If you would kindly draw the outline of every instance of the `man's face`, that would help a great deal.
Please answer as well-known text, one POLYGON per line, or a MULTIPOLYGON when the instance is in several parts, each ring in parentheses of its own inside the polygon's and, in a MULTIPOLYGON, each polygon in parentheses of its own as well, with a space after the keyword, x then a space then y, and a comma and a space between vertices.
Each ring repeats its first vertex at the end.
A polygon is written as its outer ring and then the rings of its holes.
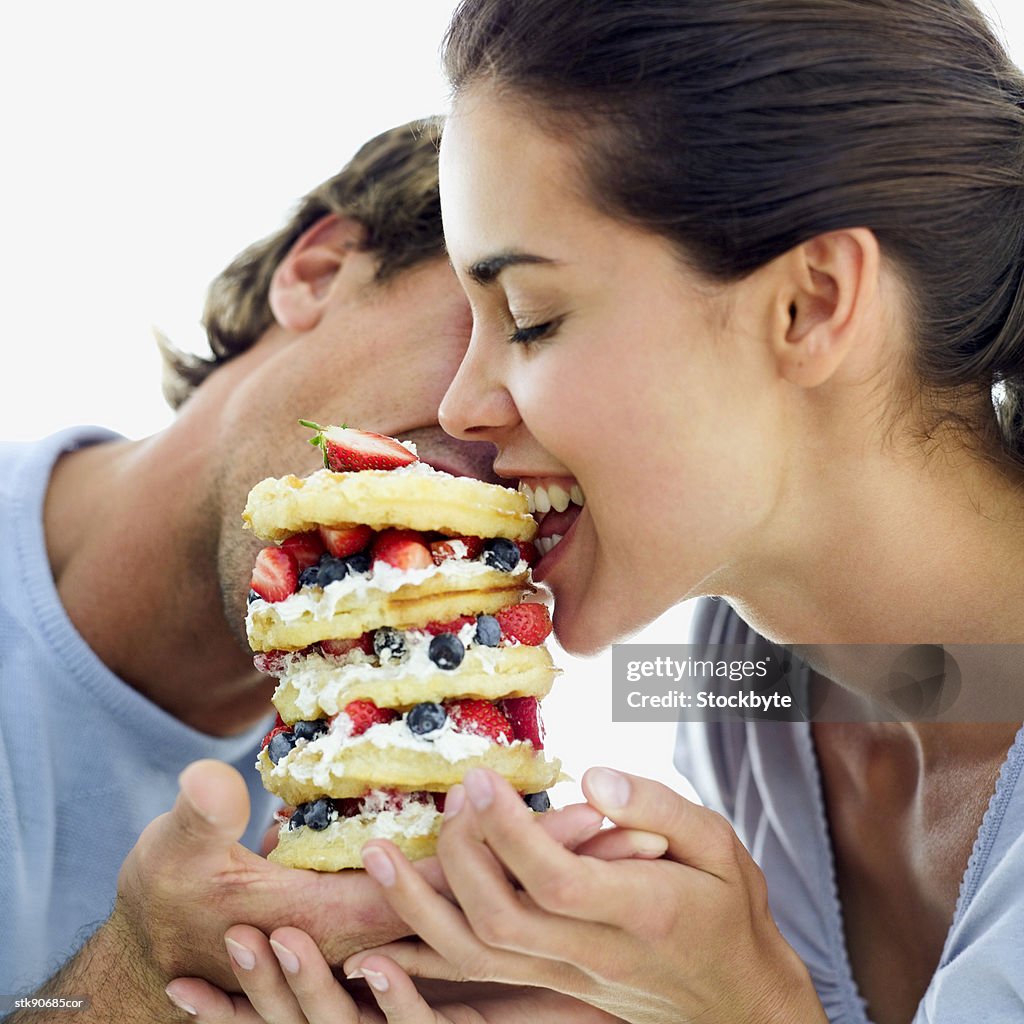
POLYGON ((249 489, 262 478, 287 474, 305 475, 322 466, 320 451, 306 443, 312 432, 298 424, 299 419, 371 430, 415 441, 422 459, 442 469, 492 480, 493 445, 458 441, 443 433, 437 422, 437 408, 465 352, 472 323, 466 299, 447 261, 439 259, 404 272, 384 286, 373 283, 374 261, 368 254, 354 252, 332 282, 329 302, 317 326, 299 335, 273 330, 252 349, 217 372, 229 379, 220 418, 225 433, 210 441, 224 447, 217 500, 222 524, 218 560, 228 619, 241 635, 249 576, 259 542, 241 528, 241 514, 249 489))

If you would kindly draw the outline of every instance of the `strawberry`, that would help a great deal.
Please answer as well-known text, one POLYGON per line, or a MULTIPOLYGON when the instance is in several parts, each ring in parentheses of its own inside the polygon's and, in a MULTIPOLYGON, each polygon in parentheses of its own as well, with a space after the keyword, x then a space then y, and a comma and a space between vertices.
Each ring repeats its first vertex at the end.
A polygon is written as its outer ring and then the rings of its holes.
POLYGON ((291 727, 285 723, 278 713, 274 724, 269 732, 263 739, 260 746, 261 750, 267 747, 274 736, 282 732, 290 731, 291 727))
POLYGON ((280 676, 284 671, 287 657, 293 652, 281 650, 270 650, 254 654, 253 661, 254 667, 261 672, 273 676, 280 676))
POLYGON ((484 736, 496 742, 511 743, 514 737, 511 723, 496 705, 486 700, 474 699, 461 699, 445 702, 444 706, 457 731, 484 736))
POLYGON ((539 702, 533 695, 524 697, 504 698, 500 703, 501 710, 510 721, 515 740, 530 741, 536 750, 543 750, 545 731, 539 712, 539 702))
POLYGON ((324 544, 316 530, 304 533, 296 534, 285 539, 280 545, 281 549, 289 552, 295 559, 299 572, 306 568, 317 564, 324 551, 324 544))
POLYGON ((322 450, 325 468, 340 472, 370 470, 391 470, 417 461, 417 457, 396 439, 384 435, 346 427, 328 426, 324 427, 310 421, 300 420, 300 424, 316 431, 310 443, 322 450))
POLYGON ((351 721, 352 726, 350 735, 354 737, 366 732, 372 725, 389 722, 397 717, 397 713, 391 709, 378 707, 370 701, 364 700, 358 700, 348 703, 341 713, 347 715, 351 721))
POLYGON ((339 558, 343 558, 360 551, 368 545, 374 532, 370 526, 360 524, 346 527, 332 527, 323 525, 319 526, 319 535, 323 543, 332 556, 339 558))
POLYGON ((519 548, 521 557, 530 567, 538 561, 540 556, 537 549, 532 541, 515 541, 519 548))
POLYGON ((269 602, 279 602, 292 595, 296 590, 299 571, 295 557, 289 552, 281 548, 268 547, 261 550, 257 555, 250 585, 260 597, 269 602))
POLYGON ((448 633, 457 634, 464 625, 476 623, 476 616, 470 615, 464 615, 444 623, 432 621, 422 627, 418 627, 421 631, 434 636, 444 633, 448 633))
POLYGON ((479 555, 483 545, 483 539, 475 536, 462 536, 441 539, 430 543, 429 546, 434 562, 439 565, 444 561, 450 559, 474 559, 479 555))
POLYGON ((406 570, 432 567, 435 563, 429 549, 423 541, 423 534, 415 530, 389 529, 378 534, 372 549, 373 561, 382 561, 400 569, 406 570))
POLYGON ((355 649, 359 649, 364 653, 370 655, 374 654, 373 643, 373 631, 369 631, 356 638, 344 639, 333 638, 321 640, 319 646, 324 655, 343 656, 355 649))
POLYGON ((527 645, 534 646, 541 645, 551 632, 552 626, 549 611, 545 605, 537 603, 522 603, 498 611, 495 615, 506 638, 527 645))

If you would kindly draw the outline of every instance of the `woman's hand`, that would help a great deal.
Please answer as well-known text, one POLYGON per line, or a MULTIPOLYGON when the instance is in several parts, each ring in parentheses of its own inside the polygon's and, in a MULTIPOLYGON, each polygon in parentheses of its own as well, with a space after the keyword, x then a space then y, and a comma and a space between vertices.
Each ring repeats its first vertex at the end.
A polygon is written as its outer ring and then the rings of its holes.
POLYGON ((254 927, 238 926, 227 931, 225 941, 243 995, 231 995, 198 978, 177 979, 168 986, 168 994, 200 1024, 383 1024, 523 1024, 527 1020, 564 1024, 620 1024, 602 1011, 561 994, 534 988, 515 988, 506 986, 420 982, 422 993, 395 961, 380 955, 366 955, 349 992, 335 977, 311 936, 295 928, 279 928, 268 937, 254 927))
MULTIPOLYGON (((549 836, 513 789, 499 776, 482 768, 474 770, 448 796, 437 854, 456 903, 435 891, 391 843, 374 842, 363 848, 364 863, 392 907, 421 941, 391 943, 372 952, 390 957, 412 976, 545 987, 577 998, 635 1024, 699 1019, 704 1024, 809 1023, 826 1019, 803 964, 781 936, 770 914, 764 877, 724 818, 651 781, 600 768, 589 771, 582 782, 589 803, 622 829, 661 834, 668 842, 663 859, 602 860, 586 854, 586 844, 571 852, 549 836)), ((345 973, 357 971, 369 962, 367 952, 348 958, 345 973)))

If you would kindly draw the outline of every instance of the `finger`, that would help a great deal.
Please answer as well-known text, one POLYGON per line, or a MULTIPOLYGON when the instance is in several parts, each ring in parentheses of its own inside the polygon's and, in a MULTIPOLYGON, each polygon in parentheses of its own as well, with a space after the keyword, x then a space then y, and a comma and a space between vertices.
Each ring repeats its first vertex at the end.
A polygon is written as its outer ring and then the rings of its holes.
POLYGON ((662 783, 603 767, 590 768, 583 777, 582 786, 588 801, 618 826, 663 834, 668 842, 667 857, 723 879, 735 879, 745 853, 733 829, 721 815, 687 799, 662 783))
POLYGON ((345 961, 342 968, 347 978, 362 977, 357 973, 368 956, 383 956, 390 959, 409 975, 413 977, 442 981, 464 983, 469 980, 452 963, 424 942, 411 939, 386 944, 355 954, 345 961))
POLYGON ((360 1020, 358 1007, 335 977, 327 961, 314 941, 307 933, 295 928, 286 927, 277 929, 269 937, 270 946, 281 968, 285 980, 297 1002, 308 1024, 346 1024, 360 1020))
POLYGON ((231 995, 201 978, 178 978, 169 983, 165 990, 172 1003, 196 1020, 198 1024, 264 1024, 263 1018, 258 1015, 245 996, 231 995))
MULTIPOLYGON (((552 958, 559 956, 580 967, 593 966, 598 958, 610 956, 618 929, 631 930, 640 912, 654 917, 667 912, 669 888, 687 882, 682 876, 690 872, 696 882, 707 881, 694 869, 663 860, 604 860, 567 851, 539 829, 515 791, 501 776, 486 769, 473 769, 465 775, 464 784, 472 812, 464 822, 460 810, 453 821, 447 807, 437 849, 463 911, 485 942, 505 948, 528 949, 552 958), (510 910, 509 889, 483 874, 481 856, 494 854, 524 888, 510 910), (475 822, 486 845, 474 843, 470 825, 475 822), (466 864, 466 870, 456 872, 448 862, 466 864), (531 914, 531 903, 539 909, 531 914)), ((700 898, 701 888, 689 886, 693 898, 700 898)))
POLYGON ((604 821, 604 816, 587 803, 580 803, 534 815, 535 819, 545 831, 549 835, 568 849, 576 849, 599 832, 604 821))
POLYGON ((224 941, 237 981, 260 1018, 278 1024, 309 1024, 304 1015, 266 936, 256 928, 249 926, 234 926, 225 933, 224 941))
MULTIPOLYGON (((454 815, 447 809, 438 844, 439 858, 447 871, 449 859, 467 866, 457 873, 448 869, 458 901, 473 925, 487 930, 486 918, 496 916, 507 903, 507 886, 500 885, 496 870, 488 864, 494 854, 544 911, 584 921, 606 921, 605 906, 601 897, 602 880, 598 873, 602 862, 570 852, 540 828, 519 796, 501 776, 486 769, 471 769, 463 779, 468 807, 462 811, 457 801, 454 815)), ((532 916, 539 927, 543 913, 532 916)))
MULTIPOLYGON (((362 856, 367 871, 380 884, 382 893, 396 913, 427 943, 450 962, 460 977, 480 981, 523 981, 557 987, 559 968, 564 975, 567 965, 561 961, 556 964, 534 957, 489 947, 471 928, 462 910, 434 891, 417 873, 409 862, 394 845, 385 841, 375 841, 363 847, 362 856)), ((504 887, 509 887, 499 867, 494 868, 504 887)))
POLYGON ((388 1024, 450 1024, 449 1019, 435 1012, 421 996, 412 980, 395 962, 384 956, 371 955, 365 957, 360 966, 353 972, 353 976, 364 978, 378 1005, 385 1015, 388 1024))
POLYGON ((199 760, 188 765, 179 776, 179 794, 171 811, 162 822, 162 843, 175 848, 179 854, 191 854, 198 848, 209 849, 211 845, 222 847, 232 845, 240 839, 248 826, 250 804, 247 786, 240 773, 229 765, 213 760, 199 760))
POLYGON ((661 857, 667 852, 668 842, 664 836, 636 829, 609 828, 600 832, 591 839, 576 847, 574 852, 581 856, 592 857, 603 860, 656 859, 661 857))

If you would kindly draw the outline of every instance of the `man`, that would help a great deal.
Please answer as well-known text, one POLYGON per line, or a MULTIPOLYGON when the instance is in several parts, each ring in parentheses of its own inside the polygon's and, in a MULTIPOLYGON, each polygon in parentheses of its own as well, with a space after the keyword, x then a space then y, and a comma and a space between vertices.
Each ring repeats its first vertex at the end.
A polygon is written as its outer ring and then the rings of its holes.
MULTIPOLYGON (((248 584, 258 541, 242 531, 240 516, 249 488, 263 477, 317 469, 317 457, 297 419, 345 423, 415 440, 423 459, 447 470, 491 478, 492 446, 455 442, 438 428, 436 410, 467 344, 471 322, 467 304, 444 255, 437 187, 435 134, 426 123, 399 127, 370 141, 339 174, 310 194, 281 232, 245 251, 212 285, 204 318, 214 356, 209 362, 166 350, 165 394, 179 410, 173 425, 152 437, 132 442, 95 429, 69 431, 35 445, 0 445, 5 547, 0 559, 0 813, 7 830, 0 854, 0 898, 5 926, 0 946, 0 994, 31 992, 66 961, 37 997, 92 1000, 76 1021, 145 1021, 175 1019, 163 987, 172 976, 196 974, 232 984, 222 938, 226 926, 243 920, 270 928, 284 918, 308 928, 337 956, 403 932, 363 875, 324 876, 280 868, 252 853, 269 821, 270 803, 252 767, 266 721, 274 681, 254 671, 243 631, 248 584), (248 828, 245 786, 230 768, 202 758, 229 762, 246 777, 254 812, 248 828)), ((15 1011, 11 1022, 66 1020, 64 1012, 15 1011)))

